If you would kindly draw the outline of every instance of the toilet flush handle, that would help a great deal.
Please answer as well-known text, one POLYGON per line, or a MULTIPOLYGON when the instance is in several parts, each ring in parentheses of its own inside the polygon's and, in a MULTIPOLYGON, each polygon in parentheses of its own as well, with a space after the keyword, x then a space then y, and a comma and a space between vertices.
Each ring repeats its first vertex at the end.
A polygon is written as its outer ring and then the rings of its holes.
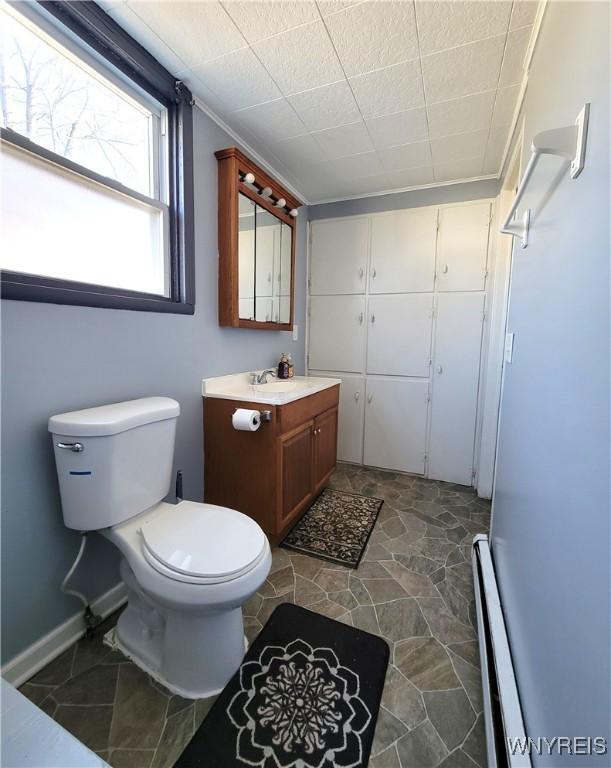
POLYGON ((84 448, 83 444, 79 442, 69 443, 57 442, 57 448, 70 450, 74 452, 83 452, 84 448))

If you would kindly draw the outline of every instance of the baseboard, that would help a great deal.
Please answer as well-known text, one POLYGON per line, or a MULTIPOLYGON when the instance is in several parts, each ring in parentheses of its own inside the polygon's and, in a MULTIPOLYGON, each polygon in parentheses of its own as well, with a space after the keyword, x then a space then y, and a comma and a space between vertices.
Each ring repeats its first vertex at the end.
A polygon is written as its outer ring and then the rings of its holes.
MULTIPOLYGON (((60 625, 5 664, 0 671, 2 677, 16 687, 20 686, 79 639, 85 634, 85 626, 82 612, 79 612, 60 625)), ((127 599, 125 585, 121 582, 92 602, 91 607, 93 612, 105 618, 123 605, 127 599)))

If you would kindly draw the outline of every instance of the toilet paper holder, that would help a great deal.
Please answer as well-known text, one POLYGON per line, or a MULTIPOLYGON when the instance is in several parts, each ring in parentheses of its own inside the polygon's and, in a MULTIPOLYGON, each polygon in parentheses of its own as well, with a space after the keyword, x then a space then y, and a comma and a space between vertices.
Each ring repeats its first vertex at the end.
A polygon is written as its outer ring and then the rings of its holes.
POLYGON ((263 422, 268 422, 272 421, 272 411, 270 410, 263 410, 259 411, 262 423, 263 422))

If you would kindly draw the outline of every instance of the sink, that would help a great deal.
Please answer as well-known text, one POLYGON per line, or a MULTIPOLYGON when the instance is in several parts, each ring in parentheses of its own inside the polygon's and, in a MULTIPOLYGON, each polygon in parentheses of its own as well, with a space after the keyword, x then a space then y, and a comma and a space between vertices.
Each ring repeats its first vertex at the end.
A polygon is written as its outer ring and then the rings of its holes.
POLYGON ((263 384, 255 385, 258 390, 268 392, 289 392, 297 390, 298 388, 304 388, 302 383, 301 387, 298 383, 288 381, 280 381, 276 382, 271 382, 263 384))

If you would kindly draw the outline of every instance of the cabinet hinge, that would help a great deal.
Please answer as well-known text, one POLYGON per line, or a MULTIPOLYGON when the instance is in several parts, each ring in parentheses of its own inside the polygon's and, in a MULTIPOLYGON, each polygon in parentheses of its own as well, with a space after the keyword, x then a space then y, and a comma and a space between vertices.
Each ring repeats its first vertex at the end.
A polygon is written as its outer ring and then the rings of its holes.
POLYGON ((486 310, 483 310, 482 313, 482 321, 485 321, 487 314, 486 310))
POLYGON ((308 288, 309 291, 311 288, 311 280, 309 277, 307 282, 308 288))
POLYGON ((426 392, 428 393, 425 393, 425 401, 426 403, 430 403, 431 399, 431 395, 430 392, 426 392))
POLYGON ((471 476, 472 480, 475 480, 477 475, 477 472, 475 468, 472 468, 471 472, 471 476))

